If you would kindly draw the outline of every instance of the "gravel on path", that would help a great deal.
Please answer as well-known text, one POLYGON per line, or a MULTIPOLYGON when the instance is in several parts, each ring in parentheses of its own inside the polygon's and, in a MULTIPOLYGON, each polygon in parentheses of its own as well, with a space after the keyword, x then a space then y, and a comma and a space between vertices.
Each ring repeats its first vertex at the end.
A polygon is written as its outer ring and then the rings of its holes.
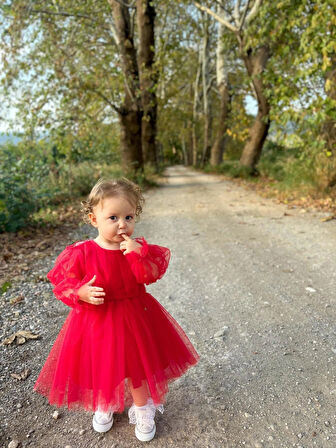
MULTIPOLYGON (((311 447, 336 447, 335 379, 336 339, 335 257, 336 221, 321 222, 323 214, 277 204, 218 176, 199 173, 183 167, 169 167, 160 188, 152 190, 146 195, 147 203, 136 233, 144 236, 150 242, 170 247, 172 254, 171 264, 166 275, 148 289, 181 324, 201 356, 199 364, 171 385, 164 413, 157 416, 157 435, 151 443, 151 447, 268 448, 311 447)), ((0 297, 1 341, 17 331, 26 330, 40 337, 18 344, 1 345, 0 447, 134 448, 142 445, 134 437, 134 427, 129 425, 126 413, 116 416, 113 429, 104 435, 96 434, 91 427, 91 416, 84 412, 55 411, 44 398, 33 392, 33 384, 69 310, 54 298, 45 276, 58 253, 72 241, 94 237, 94 229, 83 224, 67 240, 58 242, 50 256, 33 264, 24 282, 17 284, 0 297)))

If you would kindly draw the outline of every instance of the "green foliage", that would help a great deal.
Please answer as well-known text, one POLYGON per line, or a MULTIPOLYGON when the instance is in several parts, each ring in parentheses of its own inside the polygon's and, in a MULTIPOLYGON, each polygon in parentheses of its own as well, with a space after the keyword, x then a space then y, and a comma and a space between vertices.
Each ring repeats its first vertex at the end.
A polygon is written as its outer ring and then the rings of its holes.
POLYGON ((326 153, 322 153, 318 144, 313 143, 309 146, 303 146, 301 140, 301 145, 292 147, 280 145, 270 141, 266 145, 259 163, 258 168, 261 175, 277 181, 277 188, 280 190, 295 190, 304 193, 308 191, 314 191, 327 192, 329 188, 331 177, 335 171, 335 159, 326 153))
POLYGON ((268 141, 265 146, 260 160, 258 166, 258 170, 262 176, 266 176, 278 181, 283 181, 286 177, 287 173, 286 169, 293 161, 298 159, 300 155, 300 151, 296 148, 287 148, 271 141, 268 141))
POLYGON ((233 178, 237 178, 250 179, 256 174, 248 167, 240 165, 238 160, 226 160, 221 164, 215 167, 208 165, 204 168, 205 172, 217 173, 221 173, 233 178))
POLYGON ((11 288, 12 284, 11 282, 7 281, 3 283, 0 287, 0 294, 4 294, 7 290, 11 288))
POLYGON ((14 232, 34 221, 37 212, 45 207, 64 203, 87 194, 96 180, 103 176, 110 177, 118 176, 122 174, 113 139, 109 141, 105 132, 105 139, 97 137, 95 146, 94 139, 87 136, 80 139, 70 135, 51 137, 47 140, 31 141, 22 141, 17 145, 7 144, 0 147, 0 163, 2 167, 0 174, 0 232, 8 231, 14 232), (88 148, 88 140, 93 144, 88 148))
POLYGON ((2 169, 0 172, 0 231, 15 231, 25 226, 30 216, 37 208, 38 194, 34 186, 34 181, 38 172, 38 168, 41 168, 41 163, 35 161, 38 166, 34 166, 29 158, 19 157, 11 152, 8 148, 0 152, 0 162, 2 169))

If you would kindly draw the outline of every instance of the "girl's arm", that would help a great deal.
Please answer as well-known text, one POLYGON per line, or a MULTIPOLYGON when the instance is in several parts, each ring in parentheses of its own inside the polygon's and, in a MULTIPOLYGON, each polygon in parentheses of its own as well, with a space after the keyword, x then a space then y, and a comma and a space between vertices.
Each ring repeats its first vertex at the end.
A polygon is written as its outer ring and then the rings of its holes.
POLYGON ((133 273, 135 276, 138 283, 143 283, 148 284, 153 283, 161 278, 167 270, 170 258, 170 250, 167 248, 155 245, 149 245, 144 238, 135 239, 142 246, 138 249, 124 254, 129 263, 133 273))
POLYGON ((54 287, 53 291, 57 299, 61 300, 65 304, 73 308, 80 306, 78 292, 81 287, 87 283, 89 279, 85 277, 84 266, 84 255, 78 243, 69 246, 57 257, 54 268, 47 274, 48 278, 55 287, 54 287))

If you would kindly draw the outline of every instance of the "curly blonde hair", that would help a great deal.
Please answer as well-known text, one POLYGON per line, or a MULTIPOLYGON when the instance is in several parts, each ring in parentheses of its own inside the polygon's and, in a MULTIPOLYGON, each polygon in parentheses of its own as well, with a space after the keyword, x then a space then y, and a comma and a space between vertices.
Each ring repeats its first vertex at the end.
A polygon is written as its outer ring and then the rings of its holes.
POLYGON ((140 187, 131 181, 125 178, 113 179, 109 179, 101 178, 93 187, 86 201, 82 201, 82 206, 81 210, 83 214, 84 221, 89 223, 90 221, 88 215, 93 212, 93 208, 106 198, 110 197, 123 196, 135 207, 135 214, 137 218, 141 214, 144 203, 144 199, 140 187))

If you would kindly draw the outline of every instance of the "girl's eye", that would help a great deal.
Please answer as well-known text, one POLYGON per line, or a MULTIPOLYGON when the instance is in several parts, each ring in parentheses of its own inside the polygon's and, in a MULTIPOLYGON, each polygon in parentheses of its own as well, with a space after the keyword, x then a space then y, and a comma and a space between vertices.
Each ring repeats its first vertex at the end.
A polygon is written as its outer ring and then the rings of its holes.
POLYGON ((117 217, 115 216, 110 216, 110 218, 112 221, 116 221, 117 219, 117 217))
POLYGON ((133 216, 129 215, 127 216, 126 217, 126 221, 131 221, 133 218, 133 216))

